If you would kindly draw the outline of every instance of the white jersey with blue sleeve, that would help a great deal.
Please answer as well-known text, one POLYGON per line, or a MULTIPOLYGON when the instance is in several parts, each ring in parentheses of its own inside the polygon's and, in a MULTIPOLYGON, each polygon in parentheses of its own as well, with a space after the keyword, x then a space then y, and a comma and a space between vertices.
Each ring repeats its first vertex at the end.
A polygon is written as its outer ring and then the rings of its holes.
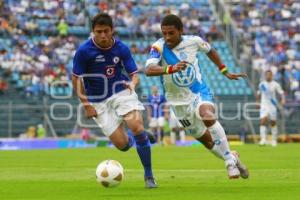
POLYGON ((197 36, 183 35, 182 40, 175 48, 171 49, 168 48, 163 38, 160 39, 153 44, 150 52, 148 60, 146 62, 146 68, 151 64, 161 64, 162 66, 173 65, 180 61, 186 61, 190 63, 187 68, 183 71, 163 76, 163 83, 165 90, 165 94, 167 99, 169 103, 174 105, 187 104, 191 103, 194 99, 199 99, 202 101, 212 101, 213 99, 212 94, 202 78, 201 70, 201 66, 197 57, 198 52, 208 53, 211 49, 210 44, 204 41, 201 37, 197 36))

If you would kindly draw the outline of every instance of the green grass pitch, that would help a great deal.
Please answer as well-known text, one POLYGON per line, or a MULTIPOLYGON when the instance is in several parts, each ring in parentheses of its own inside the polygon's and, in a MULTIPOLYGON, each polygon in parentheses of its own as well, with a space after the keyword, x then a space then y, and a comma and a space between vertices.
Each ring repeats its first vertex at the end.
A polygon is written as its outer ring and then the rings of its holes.
POLYGON ((144 188, 143 173, 135 148, 125 153, 109 148, 49 150, 15 151, 0 151, 0 200, 16 199, 57 200, 82 200, 125 199, 136 200, 149 199, 153 200, 162 199, 175 200, 202 199, 213 200, 218 199, 243 200, 247 199, 252 200, 273 200, 300 199, 300 144, 282 144, 276 148, 251 145, 235 146, 231 148, 238 150, 242 159, 248 166, 250 170, 250 180, 228 180, 223 162, 215 157, 202 146, 186 147, 154 147, 152 151, 153 165, 159 188, 150 190, 144 188), (95 170, 98 163, 105 159, 114 159, 120 161, 125 170, 125 178, 118 188, 104 188, 95 181, 95 170))

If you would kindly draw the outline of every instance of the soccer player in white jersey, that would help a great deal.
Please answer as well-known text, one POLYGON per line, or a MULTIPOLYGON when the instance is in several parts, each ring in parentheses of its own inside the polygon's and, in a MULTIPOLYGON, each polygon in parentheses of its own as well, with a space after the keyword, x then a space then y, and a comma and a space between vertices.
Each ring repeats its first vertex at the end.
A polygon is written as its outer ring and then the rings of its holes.
POLYGON ((260 140, 259 144, 262 145, 266 145, 267 143, 267 129, 268 121, 270 120, 271 127, 272 139, 271 145, 275 147, 277 144, 278 129, 276 123, 277 113, 277 109, 280 105, 277 100, 276 95, 277 94, 281 95, 280 96, 281 105, 285 105, 285 99, 283 90, 277 82, 273 80, 273 76, 272 72, 269 70, 265 72, 265 78, 266 80, 261 82, 259 85, 257 100, 258 102, 260 99, 260 140))
POLYGON ((197 36, 193 36, 183 35, 183 25, 181 19, 177 16, 172 14, 164 17, 161 23, 161 29, 163 37, 154 43, 150 51, 150 56, 146 63, 145 73, 149 76, 163 76, 163 82, 165 89, 167 101, 173 110, 176 116, 185 129, 193 129, 194 137, 213 153, 218 157, 224 160, 227 170, 229 178, 248 178, 249 174, 247 168, 241 162, 236 152, 231 152, 228 143, 224 130, 220 123, 216 120, 212 94, 204 82, 200 70, 197 57, 198 51, 203 52, 218 66, 220 70, 227 78, 236 80, 242 77, 246 77, 246 74, 233 74, 228 72, 226 67, 222 62, 216 51, 209 44, 197 36))

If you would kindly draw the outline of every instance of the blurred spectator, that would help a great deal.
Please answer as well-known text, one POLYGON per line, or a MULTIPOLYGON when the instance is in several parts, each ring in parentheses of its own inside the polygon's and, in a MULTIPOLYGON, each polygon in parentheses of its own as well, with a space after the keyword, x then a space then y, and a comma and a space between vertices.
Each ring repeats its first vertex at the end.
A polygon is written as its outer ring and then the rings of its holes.
POLYGON ((45 138, 46 136, 46 131, 43 125, 42 124, 38 124, 37 129, 37 137, 40 138, 45 138))
POLYGON ((8 85, 6 81, 4 81, 1 77, 0 79, 0 95, 4 94, 8 89, 8 85))
POLYGON ((58 25, 57 24, 57 29, 59 33, 59 35, 64 36, 66 36, 68 33, 69 26, 68 25, 63 18, 62 21, 61 19, 58 25))

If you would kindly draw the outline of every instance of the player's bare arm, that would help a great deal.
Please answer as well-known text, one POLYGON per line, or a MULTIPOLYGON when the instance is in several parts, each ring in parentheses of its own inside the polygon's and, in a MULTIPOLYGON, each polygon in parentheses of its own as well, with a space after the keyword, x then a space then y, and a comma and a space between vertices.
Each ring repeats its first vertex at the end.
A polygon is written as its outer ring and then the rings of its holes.
POLYGON ((124 82, 125 87, 132 91, 134 91, 136 87, 139 83, 139 78, 137 73, 136 73, 132 75, 131 76, 131 81, 129 82, 124 82))
POLYGON ((86 95, 85 96, 85 92, 81 77, 74 75, 72 75, 72 81, 73 87, 75 91, 81 102, 84 106, 86 117, 89 118, 97 117, 97 113, 94 107, 90 104, 86 95))
POLYGON ((229 73, 226 67, 222 62, 220 57, 215 49, 211 49, 207 54, 207 55, 212 62, 218 66, 220 70, 228 79, 233 80, 238 80, 240 78, 246 78, 247 76, 247 74, 245 73, 229 73))
POLYGON ((174 65, 171 65, 164 67, 155 64, 151 64, 146 68, 145 73, 148 76, 157 76, 167 74, 177 73, 176 72, 185 70, 187 66, 188 62, 184 61, 181 61, 174 65))

